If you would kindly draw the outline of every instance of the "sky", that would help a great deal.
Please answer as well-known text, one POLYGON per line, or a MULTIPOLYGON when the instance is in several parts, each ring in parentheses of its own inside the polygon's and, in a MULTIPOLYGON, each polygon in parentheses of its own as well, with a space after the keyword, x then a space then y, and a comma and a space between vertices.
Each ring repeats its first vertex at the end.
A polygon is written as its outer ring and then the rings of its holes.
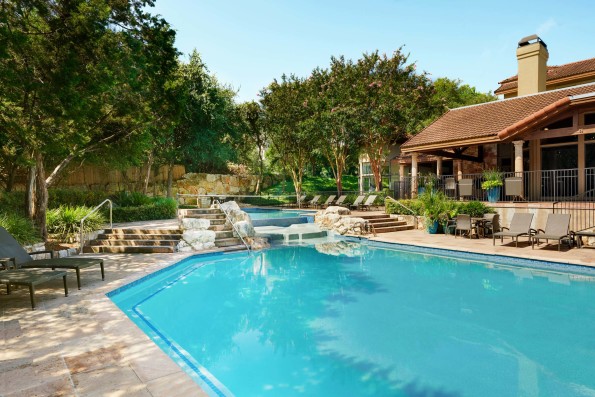
POLYGON ((419 69, 428 72, 432 78, 446 77, 459 80, 484 92, 496 90, 499 81, 516 74, 517 64, 515 52, 519 39, 537 33, 547 45, 550 56, 547 65, 557 65, 595 57, 595 24, 592 19, 595 12, 595 2, 591 0, 542 1, 478 0, 293 0, 157 0, 151 13, 161 15, 176 31, 176 46, 183 54, 183 60, 196 48, 209 69, 220 81, 238 91, 237 102, 257 100, 259 91, 284 73, 307 77, 315 67, 328 67, 331 56, 343 56, 356 60, 365 52, 378 51, 389 54, 400 48, 419 69))

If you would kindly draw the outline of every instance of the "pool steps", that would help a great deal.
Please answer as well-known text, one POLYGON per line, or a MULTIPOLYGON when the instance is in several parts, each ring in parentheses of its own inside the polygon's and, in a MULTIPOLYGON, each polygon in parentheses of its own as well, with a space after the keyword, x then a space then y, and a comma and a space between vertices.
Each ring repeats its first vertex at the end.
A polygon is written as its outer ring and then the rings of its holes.
MULTIPOLYGON (((82 250, 87 253, 173 253, 181 237, 182 231, 178 229, 153 229, 131 228, 106 229, 87 245, 82 250)), ((208 230, 212 230, 216 233, 215 246, 219 248, 232 249, 245 249, 240 240, 234 237, 232 227, 226 224, 225 215, 218 209, 185 209, 179 211, 178 217, 200 218, 209 220, 211 224, 208 230)))
POLYGON ((398 218, 391 218, 390 215, 382 214, 377 214, 373 215, 357 215, 353 217, 363 218, 368 221, 373 226, 375 233, 379 234, 382 233, 395 232, 405 230, 410 230, 414 229, 414 225, 409 225, 406 221, 398 218))

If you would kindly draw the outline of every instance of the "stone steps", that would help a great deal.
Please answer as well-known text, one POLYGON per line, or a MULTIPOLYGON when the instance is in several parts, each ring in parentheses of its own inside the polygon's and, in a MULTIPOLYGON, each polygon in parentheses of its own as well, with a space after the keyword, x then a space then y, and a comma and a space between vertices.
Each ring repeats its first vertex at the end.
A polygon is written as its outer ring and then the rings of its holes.
POLYGON ((185 209, 178 211, 179 219, 187 218, 202 219, 208 219, 210 222, 209 230, 214 231, 216 235, 215 240, 215 246, 227 250, 244 250, 246 248, 241 239, 234 237, 234 231, 231 225, 227 223, 225 214, 219 209, 185 209))
POLYGON ((216 238, 215 242, 215 246, 220 247, 224 247, 231 246, 240 245, 244 246, 242 242, 239 238, 231 237, 233 238, 216 238))
POLYGON ((355 216, 366 220, 372 227, 372 231, 378 234, 384 233, 395 232, 405 230, 411 230, 415 227, 409 224, 405 221, 397 218, 393 218, 388 215, 382 214, 375 215, 369 215, 355 216))
POLYGON ((177 229, 151 229, 129 228, 113 228, 104 230, 104 232, 98 235, 96 239, 91 241, 87 246, 83 247, 83 252, 88 253, 173 253, 181 237, 181 230, 177 229))

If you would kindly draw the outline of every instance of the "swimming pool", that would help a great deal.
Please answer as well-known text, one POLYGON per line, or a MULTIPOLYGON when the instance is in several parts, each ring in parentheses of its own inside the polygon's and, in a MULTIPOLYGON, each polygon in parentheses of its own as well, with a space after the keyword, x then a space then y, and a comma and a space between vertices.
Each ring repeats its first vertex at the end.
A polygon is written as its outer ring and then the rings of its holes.
POLYGON ((537 262, 398 246, 369 246, 349 241, 277 248, 256 253, 253 259, 245 253, 207 255, 190 258, 134 284, 112 292, 109 297, 212 395, 267 396, 585 396, 595 393, 595 304, 595 273, 588 270, 580 273, 563 272, 558 269, 580 270, 576 267, 553 267, 553 271, 523 265, 551 267, 537 262))
POLYGON ((242 208, 242 210, 248 213, 253 220, 266 219, 293 218, 302 216, 306 216, 313 217, 316 211, 300 210, 280 209, 258 208, 242 208))

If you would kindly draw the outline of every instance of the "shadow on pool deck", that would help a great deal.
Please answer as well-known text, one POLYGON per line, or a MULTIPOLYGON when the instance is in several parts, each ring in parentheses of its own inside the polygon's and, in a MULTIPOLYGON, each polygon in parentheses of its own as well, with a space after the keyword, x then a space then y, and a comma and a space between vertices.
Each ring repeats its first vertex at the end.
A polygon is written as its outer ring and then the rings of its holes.
MULTIPOLYGON (((100 272, 92 268, 82 270, 83 290, 77 290, 74 274, 69 273, 70 297, 63 297, 59 280, 45 285, 37 291, 39 306, 36 311, 31 311, 27 289, 17 289, 12 296, 7 296, 4 287, 0 291, 0 396, 61 395, 207 396, 204 392, 163 352, 120 311, 104 294, 110 291, 180 260, 192 254, 112 254, 90 255, 105 258, 106 280, 101 282, 100 272)), ((430 235, 419 229, 378 235, 374 240, 482 253, 513 256, 595 266, 595 252, 590 248, 557 251, 555 244, 547 247, 543 244, 534 250, 526 242, 517 248, 507 240, 508 244, 492 246, 492 239, 471 239, 440 235, 430 235)), ((168 227, 177 226, 177 219, 161 221, 117 224, 113 227, 168 227)))

